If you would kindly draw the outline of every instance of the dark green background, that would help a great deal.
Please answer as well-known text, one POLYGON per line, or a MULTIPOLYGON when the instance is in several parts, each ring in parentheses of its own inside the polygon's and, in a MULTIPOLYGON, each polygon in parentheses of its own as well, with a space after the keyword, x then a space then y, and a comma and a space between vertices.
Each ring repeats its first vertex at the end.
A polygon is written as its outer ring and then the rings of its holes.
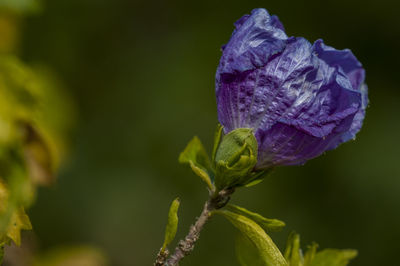
MULTIPOLYGON (((233 22, 256 7, 265 7, 273 14, 277 14, 285 25, 288 35, 303 36, 312 41, 322 37, 327 44, 340 48, 350 48, 365 66, 370 94, 370 104, 364 126, 357 139, 302 166, 282 168, 258 186, 237 191, 232 201, 270 217, 282 219, 288 224, 285 231, 271 235, 282 248, 289 231, 295 230, 301 234, 303 247, 315 240, 323 248, 330 247, 359 249, 359 256, 351 265, 396 265, 398 261, 400 230, 400 182, 399 141, 400 131, 399 44, 400 30, 398 7, 388 0, 372 1, 209 1, 47 0, 42 14, 28 17, 24 23, 21 57, 29 63, 45 63, 54 69, 69 89, 76 102, 79 120, 69 161, 64 165, 55 188, 41 189, 36 205, 29 212, 42 249, 62 244, 86 243, 101 247, 109 257, 113 265, 151 265, 162 242, 169 203, 178 195, 181 199, 179 238, 184 236, 207 196, 205 185, 185 166, 178 165, 177 156, 195 133, 211 148, 213 132, 217 122, 214 92, 214 77, 220 54, 220 46, 229 40, 233 27, 233 22)), ((216 217, 207 226, 192 255, 183 261, 182 265, 236 265, 233 242, 235 229, 221 217, 216 217)))

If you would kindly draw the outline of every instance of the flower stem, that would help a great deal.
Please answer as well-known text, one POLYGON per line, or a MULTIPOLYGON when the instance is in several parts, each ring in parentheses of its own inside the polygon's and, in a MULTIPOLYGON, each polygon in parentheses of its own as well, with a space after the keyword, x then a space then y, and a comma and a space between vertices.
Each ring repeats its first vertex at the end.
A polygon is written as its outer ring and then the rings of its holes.
POLYGON ((204 226, 211 216, 212 211, 223 207, 227 204, 230 199, 230 195, 234 192, 234 189, 225 189, 211 196, 209 200, 205 203, 202 211, 200 215, 197 219, 195 223, 191 227, 188 234, 184 239, 179 241, 178 245, 175 250, 174 254, 170 256, 165 265, 168 266, 174 266, 178 265, 180 261, 192 251, 197 240, 199 239, 200 233, 204 226))

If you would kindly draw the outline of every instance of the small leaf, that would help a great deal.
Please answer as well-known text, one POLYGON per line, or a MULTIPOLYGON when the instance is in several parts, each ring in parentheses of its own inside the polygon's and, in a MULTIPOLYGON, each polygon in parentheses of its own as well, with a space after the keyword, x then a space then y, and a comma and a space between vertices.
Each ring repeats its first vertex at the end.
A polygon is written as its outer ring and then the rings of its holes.
POLYGON ((214 137, 214 143, 212 155, 212 162, 215 162, 215 158, 219 144, 220 144, 222 135, 223 133, 223 127, 222 125, 218 123, 214 137))
POLYGON ((315 257, 316 251, 318 247, 318 244, 314 242, 309 246, 308 247, 307 251, 304 256, 304 266, 310 266, 315 257))
POLYGON ((349 261, 357 256, 357 252, 358 251, 349 249, 345 250, 333 249, 324 249, 323 251, 317 252, 314 259, 310 265, 311 266, 344 266, 348 265, 349 261))
POLYGON ((42 1, 38 0, 27 0, 23 1, 7 0, 3 0, 1 1, 0 2, 0 6, 2 9, 11 10, 15 12, 20 13, 35 14, 41 11, 42 7, 42 1))
POLYGON ((251 187, 260 183, 264 180, 262 179, 258 179, 251 181, 244 186, 246 187, 251 187))
POLYGON ((251 219, 260 225, 264 230, 269 231, 278 231, 282 230, 285 225, 286 224, 282 221, 276 219, 272 219, 266 218, 261 215, 257 213, 252 212, 242 207, 236 206, 238 205, 228 204, 226 208, 231 211, 238 214, 243 215, 251 219))
POLYGON ((24 139, 24 156, 30 177, 32 178, 33 183, 43 185, 49 185, 54 183, 55 179, 53 163, 53 159, 49 148, 47 144, 43 138, 39 133, 33 126, 28 123, 21 122, 21 129, 23 129, 25 134, 24 139))
POLYGON ((188 144, 184 150, 179 157, 179 163, 188 163, 191 167, 195 174, 199 176, 207 185, 210 190, 213 190, 213 186, 211 180, 213 173, 210 161, 208 156, 201 142, 196 135, 188 144))
POLYGON ((14 175, 12 180, 13 182, 10 191, 6 186, 0 178, 0 242, 10 239, 14 241, 16 245, 20 245, 21 239, 21 230, 31 230, 32 228, 29 218, 24 211, 23 204, 21 204, 21 198, 26 197, 21 195, 30 193, 24 187, 26 186, 26 182, 25 182, 27 178, 22 175, 14 175))
POLYGON ((178 217, 177 213, 179 208, 180 202, 179 198, 176 198, 172 203, 170 207, 168 216, 168 220, 165 233, 165 239, 162 248, 162 252, 165 250, 168 245, 172 242, 175 237, 177 231, 178 223, 178 217))
POLYGON ((4 254, 5 242, 1 242, 3 243, 0 243, 0 265, 2 265, 4 254))
POLYGON ((269 169, 264 170, 253 173, 252 173, 250 178, 246 182, 244 186, 246 187, 250 187, 255 185, 263 181, 273 170, 273 168, 269 168, 269 169))
POLYGON ((45 251, 45 253, 35 254, 33 259, 33 263, 28 265, 35 266, 103 266, 110 265, 103 251, 95 247, 87 246, 61 246, 59 247, 52 248, 49 250, 45 251))
POLYGON ((21 241, 21 230, 31 230, 32 226, 29 218, 26 214, 23 208, 22 207, 15 211, 11 219, 10 224, 7 231, 7 237, 8 237, 13 240, 16 245, 20 247, 21 241))
POLYGON ((282 265, 286 266, 288 265, 281 253, 272 240, 258 224, 250 219, 242 215, 237 214, 226 210, 218 210, 213 212, 214 213, 220 214, 226 218, 243 234, 253 243, 259 254, 261 259, 265 264, 265 265, 278 266, 282 265))
POLYGON ((241 266, 266 266, 266 264, 262 259, 259 254, 257 249, 254 244, 253 244, 249 238, 241 233, 238 233, 235 242, 235 249, 237 258, 241 266))
POLYGON ((208 188, 211 190, 213 190, 213 187, 210 176, 207 171, 206 171, 191 161, 189 163, 191 168, 193 172, 197 175, 206 183, 208 188))
POLYGON ((304 265, 304 261, 301 249, 300 248, 300 236, 294 232, 292 232, 289 236, 287 242, 285 253, 285 258, 290 266, 302 266, 304 265))

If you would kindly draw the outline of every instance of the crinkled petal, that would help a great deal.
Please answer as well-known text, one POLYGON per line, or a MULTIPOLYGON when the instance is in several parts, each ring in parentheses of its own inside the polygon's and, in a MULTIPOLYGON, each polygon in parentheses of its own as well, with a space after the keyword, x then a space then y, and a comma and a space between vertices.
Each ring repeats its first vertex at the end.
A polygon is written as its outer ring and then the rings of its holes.
POLYGON ((324 61, 330 66, 339 66, 344 72, 348 77, 352 85, 353 89, 358 90, 364 82, 365 76, 365 72, 361 64, 354 55, 349 49, 337 50, 332 47, 325 45, 321 39, 318 39, 314 44, 314 49, 316 54, 319 58, 324 61))
POLYGON ((271 25, 279 29, 280 29, 285 32, 284 26, 283 25, 279 19, 276 15, 272 15, 271 18, 271 25))
MULTIPOLYGON (((302 100, 302 96, 297 97, 297 104, 294 104, 290 111, 285 111, 289 114, 276 121, 284 122, 302 130, 313 136, 322 138, 332 133, 342 120, 349 116, 353 117, 359 110, 361 103, 361 93, 357 91, 352 90, 351 85, 346 77, 339 70, 335 69, 322 79, 316 79, 317 83, 306 84, 309 82, 302 83, 309 91, 304 93, 308 95, 307 100, 302 100)), ((351 122, 347 128, 343 128, 343 131, 347 131, 351 127, 351 122)), ((321 67, 319 67, 317 76, 321 75, 321 67)))
POLYGON ((239 116, 241 116, 238 109, 239 101, 239 91, 246 93, 251 94, 253 90, 253 84, 258 80, 253 80, 259 74, 251 72, 255 69, 264 66, 272 56, 284 50, 287 37, 283 30, 283 27, 276 15, 271 17, 265 9, 254 9, 251 15, 245 15, 235 23, 235 29, 229 42, 223 48, 223 53, 216 74, 216 92, 218 104, 219 119, 224 126, 226 131, 230 131, 239 126, 239 116))
POLYGON ((294 115, 299 108, 306 103, 312 101, 312 96, 316 86, 310 83, 315 81, 313 71, 317 68, 318 62, 312 55, 311 46, 309 42, 302 38, 289 38, 285 50, 269 62, 263 68, 257 69, 254 72, 258 73, 259 81, 257 85, 252 89, 256 91, 253 104, 249 106, 248 117, 244 124, 241 124, 242 127, 249 127, 257 129, 266 129, 270 127, 277 121, 288 118, 294 115), (261 103, 259 100, 258 95, 263 95, 261 103))
POLYGON ((324 44, 322 40, 317 40, 314 44, 314 49, 318 57, 329 65, 332 66, 339 66, 346 75, 351 83, 354 90, 360 91, 361 95, 361 106, 355 116, 352 124, 349 131, 344 134, 343 135, 339 143, 331 148, 335 148, 339 144, 347 141, 351 139, 355 138, 356 133, 360 130, 365 116, 365 110, 368 104, 368 89, 365 83, 365 71, 360 63, 354 55, 349 49, 339 50, 324 44))
MULTIPOLYGON (((296 55, 303 60, 297 60, 294 68, 283 67, 284 73, 280 75, 274 74, 283 80, 275 90, 275 97, 263 116, 263 122, 251 125, 256 129, 256 136, 259 143, 259 162, 257 166, 299 164, 339 145, 348 134, 360 109, 362 97, 360 92, 353 89, 349 80, 340 68, 330 66, 323 61, 316 58, 313 53, 313 48, 303 39, 299 38, 288 44, 281 56, 274 59, 281 65, 285 64, 290 56, 296 55)), ((276 67, 272 60, 269 65, 276 67)))
POLYGON ((265 9, 256 9, 252 11, 251 15, 247 15, 238 20, 235 24, 236 30, 234 31, 230 40, 223 48, 223 52, 217 72, 217 80, 219 75, 230 74, 246 71, 258 67, 263 66, 268 60, 270 56, 279 52, 284 48, 287 37, 285 33, 281 28, 281 24, 277 18, 272 19, 265 9))
POLYGON ((264 9, 257 9, 249 16, 245 16, 236 23, 236 29, 231 39, 223 51, 216 78, 216 90, 219 120, 224 127, 226 133, 237 128, 253 128, 259 145, 258 163, 256 168, 260 169, 274 165, 287 165, 300 164, 323 153, 354 137, 361 127, 367 103, 367 90, 364 84, 365 71, 350 50, 337 50, 324 44, 320 39, 312 45, 303 38, 285 37, 282 24, 276 16, 270 16, 264 9))
POLYGON ((339 143, 335 146, 330 147, 330 149, 336 148, 340 143, 343 143, 355 138, 355 136, 360 130, 364 121, 366 108, 368 104, 368 88, 366 84, 362 84, 360 89, 362 100, 361 107, 355 115, 349 130, 344 134, 342 136, 339 143))
POLYGON ((285 48, 282 52, 273 57, 266 65, 234 75, 222 76, 218 85, 219 87, 217 95, 218 109, 220 122, 224 125, 226 132, 240 127, 257 128, 261 127, 266 128, 272 126, 275 121, 289 114, 291 106, 295 107, 297 99, 301 96, 300 100, 303 101, 307 100, 307 90, 305 90, 304 81, 307 77, 307 73, 316 68, 319 61, 312 56, 311 45, 303 38, 291 38, 286 41, 285 48))
POLYGON ((257 137, 260 143, 259 153, 258 157, 262 159, 257 162, 256 169, 263 169, 279 165, 292 165, 303 164, 308 160, 321 154, 330 146, 332 142, 336 142, 338 140, 339 136, 335 134, 331 134, 323 138, 315 137, 307 133, 292 126, 278 122, 268 130, 264 131, 259 131, 257 137))

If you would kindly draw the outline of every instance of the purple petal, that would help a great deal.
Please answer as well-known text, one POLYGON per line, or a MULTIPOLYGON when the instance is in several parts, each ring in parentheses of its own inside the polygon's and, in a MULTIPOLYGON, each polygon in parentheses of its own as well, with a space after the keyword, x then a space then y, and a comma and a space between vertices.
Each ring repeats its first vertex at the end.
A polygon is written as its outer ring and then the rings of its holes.
POLYGON ((332 47, 325 45, 321 39, 318 39, 314 44, 314 49, 317 55, 320 59, 324 61, 330 66, 339 66, 344 72, 348 77, 353 87, 357 91, 364 82, 365 76, 365 72, 361 64, 354 55, 349 49, 337 50, 332 47))
POLYGON ((256 9, 252 11, 251 15, 244 16, 235 23, 236 30, 234 32, 229 42, 223 47, 223 52, 217 72, 217 77, 224 74, 232 74, 245 71, 262 66, 267 62, 272 55, 282 51, 285 45, 285 41, 287 37, 284 31, 280 28, 275 27, 275 25, 279 26, 278 19, 271 19, 271 18, 265 9, 256 9))
POLYGON ((349 130, 342 136, 340 141, 336 146, 333 146, 329 148, 331 149, 335 148, 338 144, 343 143, 355 138, 355 135, 358 133, 362 126, 364 118, 365 118, 365 111, 368 104, 368 89, 366 84, 362 84, 360 89, 362 97, 361 101, 361 107, 358 111, 354 117, 353 121, 349 130))
POLYGON ((272 15, 271 18, 271 25, 277 28, 283 30, 281 31, 285 31, 284 27, 280 20, 279 19, 276 15, 272 15))
POLYGON ((337 141, 338 136, 334 134, 331 134, 324 138, 315 137, 292 126, 277 122, 273 127, 272 127, 266 131, 259 131, 257 138, 261 144, 259 148, 260 150, 258 157, 263 159, 258 161, 256 168, 259 169, 266 169, 266 168, 278 165, 290 165, 303 164, 309 159, 313 158, 323 153, 331 144, 333 142, 337 141))
POLYGON ((367 103, 367 90, 364 84, 365 71, 350 50, 337 50, 324 44, 320 39, 312 45, 303 38, 286 37, 282 25, 277 17, 268 15, 265 9, 255 9, 250 16, 244 16, 235 24, 236 29, 224 50, 216 76, 216 90, 219 120, 224 127, 226 133, 237 128, 253 128, 259 145, 259 151, 257 168, 260 169, 274 165, 285 165, 300 164, 323 153, 354 137, 361 127, 367 103))

